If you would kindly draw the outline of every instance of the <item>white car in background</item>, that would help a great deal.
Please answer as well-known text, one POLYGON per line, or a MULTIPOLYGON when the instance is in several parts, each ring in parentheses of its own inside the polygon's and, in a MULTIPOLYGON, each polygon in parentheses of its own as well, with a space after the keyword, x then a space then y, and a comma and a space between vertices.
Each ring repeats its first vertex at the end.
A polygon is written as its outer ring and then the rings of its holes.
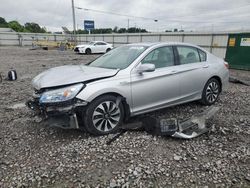
POLYGON ((101 53, 105 53, 109 51, 113 48, 112 45, 112 44, 107 43, 103 41, 93 41, 87 44, 79 45, 77 45, 74 49, 74 50, 76 53, 83 54, 101 53))

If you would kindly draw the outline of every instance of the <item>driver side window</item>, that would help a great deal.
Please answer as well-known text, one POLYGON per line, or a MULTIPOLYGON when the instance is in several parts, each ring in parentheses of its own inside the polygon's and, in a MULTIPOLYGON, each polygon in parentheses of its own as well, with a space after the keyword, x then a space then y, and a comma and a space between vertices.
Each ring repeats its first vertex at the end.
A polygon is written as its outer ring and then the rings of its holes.
POLYGON ((154 64, 156 69, 158 68, 162 68, 172 66, 174 65, 174 57, 173 50, 171 46, 166 46, 168 47, 161 47, 154 50, 149 53, 141 62, 142 64, 151 63, 149 64, 154 64))

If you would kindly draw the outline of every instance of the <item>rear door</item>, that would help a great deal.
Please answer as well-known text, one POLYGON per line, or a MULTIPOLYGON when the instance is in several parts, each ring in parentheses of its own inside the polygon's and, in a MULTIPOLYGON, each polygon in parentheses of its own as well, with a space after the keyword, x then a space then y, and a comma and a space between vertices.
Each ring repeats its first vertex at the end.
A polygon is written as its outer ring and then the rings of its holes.
POLYGON ((202 91, 205 84, 209 78, 209 63, 207 62, 206 53, 199 49, 191 46, 178 46, 178 45, 174 47, 178 55, 179 62, 178 69, 178 74, 180 78, 180 95, 183 101, 190 100, 199 99, 201 96, 202 91))
POLYGON ((175 60, 172 46, 167 46, 163 47, 157 48, 153 50, 142 60, 140 64, 144 64, 149 63, 154 64, 156 68, 154 72, 145 72, 141 74, 137 73, 135 68, 132 70, 131 75, 132 100, 133 102, 133 112, 135 115, 146 111, 151 111, 163 107, 168 104, 172 103, 178 99, 179 95, 179 88, 180 90, 178 75, 175 74, 176 72, 175 60))
POLYGON ((106 43, 101 42, 97 42, 95 45, 95 49, 96 53, 105 53, 106 51, 107 46, 106 43))

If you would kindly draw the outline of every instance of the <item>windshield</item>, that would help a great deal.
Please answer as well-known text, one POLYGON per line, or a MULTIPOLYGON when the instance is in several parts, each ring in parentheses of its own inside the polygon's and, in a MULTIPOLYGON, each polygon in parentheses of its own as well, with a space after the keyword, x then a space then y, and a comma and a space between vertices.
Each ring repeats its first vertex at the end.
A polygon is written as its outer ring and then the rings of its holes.
POLYGON ((89 66, 105 68, 114 69, 123 69, 129 66, 138 56, 148 48, 145 46, 139 45, 135 45, 133 46, 125 46, 119 47, 110 51, 104 55, 100 57, 91 63, 90 62, 89 66))
POLYGON ((89 42, 89 45, 94 45, 96 43, 92 41, 93 42, 89 42))

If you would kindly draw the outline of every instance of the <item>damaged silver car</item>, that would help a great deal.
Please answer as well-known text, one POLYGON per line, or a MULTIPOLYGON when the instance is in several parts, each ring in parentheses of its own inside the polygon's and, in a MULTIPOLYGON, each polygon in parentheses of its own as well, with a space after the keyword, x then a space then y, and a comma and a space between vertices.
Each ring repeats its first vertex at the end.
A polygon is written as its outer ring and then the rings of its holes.
POLYGON ((71 65, 58 67, 50 69, 40 74, 33 79, 32 84, 35 89, 33 99, 27 102, 28 106, 46 118, 50 125, 66 128, 82 128, 95 135, 102 135, 114 132, 120 127, 123 122, 134 116, 148 112, 192 101, 199 100, 206 105, 211 105, 216 102, 222 90, 227 86, 229 77, 228 64, 200 47, 194 45, 182 43, 140 43, 136 44, 130 44, 116 48, 86 65, 71 65))

